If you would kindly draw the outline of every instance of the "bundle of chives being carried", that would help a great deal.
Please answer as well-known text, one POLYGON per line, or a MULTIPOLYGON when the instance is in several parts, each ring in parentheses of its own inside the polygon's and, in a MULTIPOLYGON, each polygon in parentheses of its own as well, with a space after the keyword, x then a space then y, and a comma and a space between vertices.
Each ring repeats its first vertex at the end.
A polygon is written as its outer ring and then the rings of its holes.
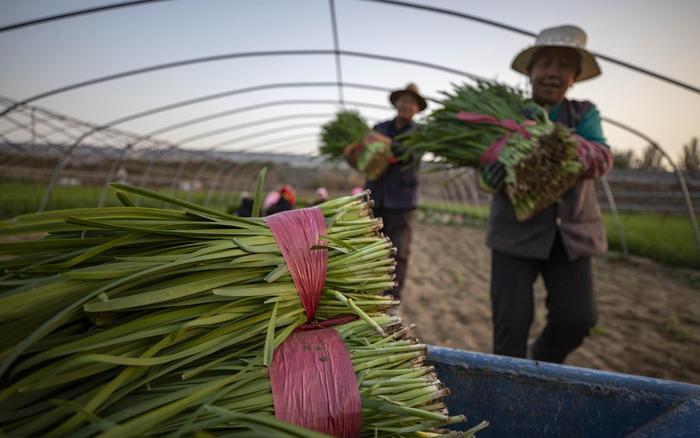
MULTIPOLYGON (((279 248, 265 222, 260 218, 243 219, 138 188, 114 185, 126 207, 57 211, 24 216, 0 223, 0 235, 44 232, 49 235, 38 241, 0 243, 0 254, 17 256, 0 264, 5 273, 0 279, 0 328, 3 332, 0 404, 0 430, 15 436, 42 434, 57 436, 72 434, 96 425, 99 430, 108 429, 122 420, 107 420, 104 413, 127 397, 157 392, 160 382, 179 382, 243 352, 261 351, 261 364, 270 364, 273 350, 307 319, 279 248), (183 207, 185 211, 133 207, 127 193, 149 197, 183 207)), ((396 303, 378 294, 394 285, 392 246, 380 233, 381 222, 371 217, 366 194, 333 200, 319 206, 327 222, 328 267, 324 291, 315 315, 320 320, 347 314, 355 314, 370 329, 382 334, 382 328, 371 316, 396 303)), ((251 427, 274 427, 275 420, 241 413, 240 422, 251 427)), ((168 401, 185 406, 194 387, 186 385, 168 401)), ((237 385, 234 381, 216 381, 220 388, 237 385)), ((283 422, 280 434, 290 433, 283 422)), ((238 413, 229 412, 225 424, 238 413)), ((258 189, 257 212, 262 191, 258 189)))
MULTIPOLYGON (((407 148, 423 153, 430 152, 439 160, 451 166, 477 166, 499 160, 504 166, 506 171, 504 190, 510 199, 518 219, 525 220, 553 203, 580 178, 583 170, 575 154, 576 143, 568 129, 551 122, 543 108, 528 99, 521 91, 496 83, 481 81, 474 86, 464 85, 455 88, 453 92, 443 92, 442 107, 432 112, 427 122, 408 136, 404 143, 407 148)), ((482 179, 482 184, 488 188, 482 179)))
POLYGON ((336 114, 336 118, 326 124, 322 128, 320 153, 333 160, 345 159, 351 166, 364 174, 368 180, 377 180, 384 172, 392 157, 390 139, 376 132, 372 132, 362 117, 355 111, 341 111, 336 114))

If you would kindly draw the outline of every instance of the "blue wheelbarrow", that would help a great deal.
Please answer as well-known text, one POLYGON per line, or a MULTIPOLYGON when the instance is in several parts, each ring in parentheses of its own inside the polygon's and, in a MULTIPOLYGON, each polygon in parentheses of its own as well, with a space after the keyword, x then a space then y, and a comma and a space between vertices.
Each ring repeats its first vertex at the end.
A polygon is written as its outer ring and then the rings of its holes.
POLYGON ((428 359, 435 367, 439 377, 450 388, 451 394, 445 401, 451 413, 463 413, 469 418, 467 424, 457 425, 456 429, 465 430, 485 420, 491 425, 478 433, 481 437, 700 437, 700 386, 678 382, 492 355, 430 346, 428 359))

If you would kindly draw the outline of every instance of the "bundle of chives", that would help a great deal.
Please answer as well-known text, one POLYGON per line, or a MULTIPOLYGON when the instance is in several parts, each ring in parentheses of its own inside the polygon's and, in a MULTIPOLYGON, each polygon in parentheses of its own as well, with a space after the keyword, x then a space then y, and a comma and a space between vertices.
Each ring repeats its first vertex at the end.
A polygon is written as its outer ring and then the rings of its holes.
POLYGON ((370 135, 371 130, 359 113, 355 111, 339 111, 334 119, 325 124, 322 128, 320 153, 331 160, 339 160, 344 158, 350 165, 365 175, 368 180, 376 180, 383 174, 389 163, 392 153, 389 139, 375 132, 370 135))
MULTIPOLYGON (((322 436, 274 419, 266 367, 274 349, 307 320, 287 268, 266 223, 259 218, 243 219, 138 188, 115 184, 125 208, 81 209, 29 215, 0 223, 0 235, 49 233, 38 241, 1 243, 0 254, 16 256, 0 262, 5 274, 0 279, 0 326, 5 334, 1 351, 0 430, 11 435, 84 436, 132 433, 190 435, 202 430, 245 436, 322 436), (154 198, 181 207, 186 211, 134 208, 127 193, 154 198)), ((422 366, 426 348, 404 338, 398 319, 382 315, 383 310, 397 303, 378 294, 393 284, 393 247, 380 233, 381 222, 371 217, 369 200, 365 194, 333 200, 319 206, 327 222, 328 264, 326 286, 315 315, 319 321, 353 313, 360 320, 337 327, 350 352, 362 393, 363 435, 432 436, 437 425, 461 421, 462 417, 449 417, 439 399, 447 393, 430 369, 422 366)))
MULTIPOLYGON (((137 381, 145 376, 154 377, 154 367, 162 367, 165 374, 218 352, 264 344, 265 364, 271 360, 273 348, 281 343, 296 327, 306 322, 303 308, 278 246, 263 218, 242 219, 142 189, 115 184, 126 207, 56 211, 24 216, 0 223, 0 235, 48 233, 42 240, 0 243, 0 254, 16 256, 0 263, 4 273, 0 280, 1 379, 0 404, 0 429, 12 431, 15 425, 31 417, 32 429, 55 417, 61 419, 49 427, 55 435, 70 433, 109 404, 138 388, 137 381), (183 211, 133 207, 126 193, 154 198, 186 209, 183 211), (63 406, 55 410, 47 400, 53 397, 82 405, 81 413, 72 413, 63 406)), ((369 313, 376 313, 396 303, 378 293, 394 285, 393 246, 381 233, 381 220, 372 218, 367 193, 330 201, 319 206, 327 222, 328 267, 325 292, 316 316, 320 320, 352 313, 370 322, 369 313)))
MULTIPOLYGON (((505 142, 499 157, 495 152, 492 160, 498 159, 503 165, 506 173, 504 190, 509 197, 519 220, 525 220, 553 203, 580 178, 583 169, 575 155, 575 143, 569 130, 550 121, 544 109, 528 99, 522 91, 495 82, 481 81, 474 86, 466 85, 456 86, 452 92, 442 92, 445 98, 438 102, 443 106, 431 113, 426 123, 405 138, 404 145, 410 150, 421 153, 430 152, 440 161, 450 166, 480 166, 482 157, 491 153, 490 148, 497 143, 505 142)), ((482 179, 482 184, 487 190, 491 188, 482 179)))
MULTIPOLYGON (((202 431, 219 435, 246 436, 244 432, 251 431, 273 437, 302 436, 322 436, 315 432, 299 430, 275 419, 271 386, 261 349, 246 348, 215 353, 175 369, 156 365, 134 383, 137 387, 118 399, 110 399, 97 414, 86 415, 86 421, 70 435, 76 437, 85 437, 102 434, 105 438, 145 434, 152 435, 188 436, 202 431)), ((440 426, 464 421, 463 415, 450 416, 441 400, 450 393, 438 380, 432 367, 424 366, 426 347, 406 337, 399 318, 381 314, 372 318, 375 324, 382 326, 389 335, 382 337, 365 321, 355 321, 335 327, 349 352, 358 382, 362 408, 361 436, 409 436, 426 437, 447 434, 440 426)), ((54 401, 55 407, 30 421, 17 421, 18 428, 10 430, 22 435, 35 433, 48 426, 63 412, 83 412, 79 399, 74 403, 54 401)), ((477 429, 461 436, 470 436, 477 429)))

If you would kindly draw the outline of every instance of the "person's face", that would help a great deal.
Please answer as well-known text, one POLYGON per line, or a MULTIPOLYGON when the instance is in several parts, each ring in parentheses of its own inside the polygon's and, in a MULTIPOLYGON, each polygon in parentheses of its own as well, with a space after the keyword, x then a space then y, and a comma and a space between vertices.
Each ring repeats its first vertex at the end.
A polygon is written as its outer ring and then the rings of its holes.
POLYGON ((413 117, 419 110, 419 104, 415 98, 407 94, 403 94, 396 102, 396 108, 398 113, 398 117, 406 121, 411 121, 413 117))
POLYGON ((574 82, 580 70, 580 56, 575 50, 561 47, 548 47, 536 52, 530 71, 530 79, 532 86, 532 95, 535 102, 541 105, 553 106, 564 100, 567 90, 574 82))

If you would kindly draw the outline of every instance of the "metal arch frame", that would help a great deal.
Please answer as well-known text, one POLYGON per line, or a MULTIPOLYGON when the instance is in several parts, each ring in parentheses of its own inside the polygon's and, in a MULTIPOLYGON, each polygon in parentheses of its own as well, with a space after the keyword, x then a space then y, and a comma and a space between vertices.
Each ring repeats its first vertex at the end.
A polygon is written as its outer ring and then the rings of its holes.
MULTIPOLYGON (((260 142, 259 144, 239 150, 241 152, 246 153, 257 149, 257 150, 269 148, 278 148, 284 145, 294 145, 318 138, 318 134, 304 134, 300 135, 290 136, 276 139, 269 142, 260 142)), ((249 162, 234 162, 234 164, 228 171, 222 183, 225 189, 227 183, 231 176, 235 174, 239 169, 248 167, 251 163, 249 162)), ((223 191, 223 188, 218 190, 218 180, 215 180, 213 190, 223 191)), ((208 206, 209 198, 206 205, 208 206)), ((301 154, 302 156, 307 154, 301 154)))
MULTIPOLYGON (((195 174, 194 181, 198 181, 209 162, 206 155, 229 144, 239 141, 285 131, 291 129, 297 129, 301 127, 317 127, 317 124, 304 124, 302 125, 294 125, 282 127, 277 129, 269 130, 263 133, 259 132, 238 138, 225 141, 209 147, 208 149, 204 151, 204 161, 195 174)), ((292 119, 307 118, 310 116, 318 116, 329 117, 334 114, 296 114, 291 116, 285 116, 266 119, 265 122, 269 122, 292 119)), ((192 191, 190 190, 188 194, 188 201, 190 201, 192 196, 192 191)), ((254 126, 263 124, 265 123, 257 123, 263 121, 254 122, 254 126)), ((108 186, 108 182, 105 183, 105 191, 108 186)), ((250 127, 251 124, 247 124, 244 127, 250 127)), ((243 128, 240 124, 239 127, 243 128)))
POLYGON ((338 100, 341 108, 345 108, 343 84, 342 65, 340 51, 340 47, 338 30, 337 17, 335 6, 335 0, 329 0, 329 8, 333 40, 334 54, 336 70, 336 79, 338 83, 338 100))
MULTIPOLYGON (((275 139, 269 141, 261 142, 245 147, 244 149, 236 150, 236 152, 250 152, 256 150, 275 148, 294 140, 298 143, 302 141, 308 141, 317 138, 319 134, 309 134, 307 133, 275 139)), ((182 176, 192 154, 196 152, 191 150, 183 149, 188 152, 184 160, 181 161, 172 182, 171 191, 174 194, 179 186, 182 176)), ((248 163, 240 163, 232 162, 232 167, 228 168, 227 174, 234 171, 241 165, 245 165, 248 163)), ((218 182, 222 175, 216 175, 213 185, 214 187, 218 186, 218 182)), ((205 205, 209 205, 208 204, 212 195, 208 195, 205 205)), ((204 150, 203 152, 205 159, 207 154, 212 151, 204 150)), ((199 172, 207 162, 206 162, 197 170, 199 172)))
MULTIPOLYGON (((294 131, 302 129, 319 129, 322 125, 315 123, 300 123, 298 124, 286 125, 264 130, 258 131, 234 138, 209 147, 209 150, 216 150, 226 146, 227 145, 258 138, 266 137, 266 136, 282 132, 290 131, 294 131)), ((332 118, 332 115, 328 116, 332 118)))
MULTIPOLYGON (((117 125, 140 118, 166 111, 206 101, 243 93, 279 88, 285 88, 298 86, 309 87, 337 86, 337 82, 304 82, 292 83, 275 83, 230 90, 226 92, 207 95, 174 103, 127 115, 98 126, 93 126, 91 130, 79 136, 59 160, 52 173, 49 184, 41 201, 38 211, 43 211, 48 204, 53 188, 61 171, 72 153, 84 140, 97 133, 112 128, 117 125)), ((139 142, 165 132, 193 124, 232 114, 246 110, 258 109, 270 106, 271 102, 251 106, 236 110, 217 113, 202 117, 193 119, 189 121, 172 125, 152 131, 142 136, 139 142)), ((363 84, 347 83, 347 87, 378 91, 385 91, 390 89, 383 87, 363 84)), ((300 102, 302 100, 289 100, 289 103, 300 102)), ((15 107, 26 106, 15 102, 15 107)), ((131 149, 134 145, 126 145, 131 149)))
MULTIPOLYGON (((204 138, 216 135, 238 129, 238 125, 231 127, 226 127, 208 131, 181 139, 173 142, 180 145, 204 138)), ((331 105, 338 105, 338 100, 310 99, 290 100, 272 101, 275 106, 282 104, 283 105, 304 105, 308 104, 331 105)), ((355 106, 383 110, 390 110, 389 106, 383 106, 365 102, 350 101, 346 101, 347 104, 355 106)), ((242 111, 237 111, 237 113, 244 112, 242 111)), ((270 107, 274 105, 266 105, 270 107)), ((251 123, 247 123, 244 125, 248 125, 251 123)), ((257 107, 252 109, 259 109, 257 107)))
MULTIPOLYGON (((383 87, 367 86, 363 84, 362 85, 358 84, 354 84, 360 88, 371 89, 379 91, 384 91, 383 87)), ((610 119, 605 119, 606 122, 612 123, 618 126, 622 126, 626 127, 626 125, 623 125, 618 122, 615 121, 610 119)), ((608 197, 608 201, 611 205, 611 208, 615 213, 616 209, 614 205, 614 200, 611 201, 610 197, 608 197)), ((248 88, 257 89, 266 89, 270 87, 267 83, 266 85, 256 87, 252 87, 248 88)), ((184 101, 185 104, 191 104, 193 100, 194 101, 202 101, 202 98, 198 98, 196 99, 192 99, 188 101, 184 101)), ((619 223, 619 217, 616 221, 616 225, 618 228, 618 230, 621 229, 621 225, 619 223)), ((676 167, 665 152, 663 152, 664 154, 671 163, 674 168, 676 167)), ((162 110, 170 109, 174 106, 173 105, 169 105, 165 107, 160 107, 163 108, 162 110)), ((333 83, 322 83, 323 86, 327 86, 334 85, 333 83)), ((210 96, 218 97, 222 95, 222 93, 217 93, 216 95, 212 95, 210 96)), ((641 134, 637 131, 636 130, 632 130, 630 131, 636 134, 641 134)), ((280 86, 289 86, 292 84, 288 83, 284 84, 280 86)), ((651 140, 650 139, 642 134, 642 135, 641 136, 647 140, 651 140)), ((152 114, 153 114, 153 111, 149 111, 145 113, 152 114)), ((622 234, 623 233, 619 233, 620 237, 623 239, 622 234)), ((653 144, 657 147, 659 146, 655 143, 651 142, 653 144)), ((689 196, 689 195, 685 198, 690 201, 689 196)), ((150 165, 147 169, 147 173, 150 168, 151 166, 150 165)), ((157 131, 163 132, 162 128, 157 131)), ((110 181, 112 177, 110 174, 109 179, 110 181)), ((277 86, 277 84, 272 84, 272 86, 277 86)), ((134 119, 132 117, 128 117, 126 118, 132 119, 134 119)), ((182 126, 184 124, 178 124, 178 126, 182 126)), ((127 147, 131 148, 133 144, 127 147)), ((682 187, 683 187, 684 183, 681 183, 682 187)), ((682 178, 682 175, 679 175, 680 178, 682 178)), ((145 112, 142 112, 138 114, 142 114, 145 112)), ((625 247, 624 243, 623 245, 623 249, 625 247)), ((116 169, 116 166, 114 166, 114 169, 116 169)), ((309 85, 308 83, 304 85, 309 85)), ((614 216, 618 216, 616 215, 614 214, 614 216)), ((207 97, 206 95, 205 98, 207 97)), ((694 211, 693 214, 694 216, 694 211)))
MULTIPOLYGON (((392 0, 371 0, 376 3, 380 3, 454 16, 460 18, 478 22, 532 37, 534 33, 498 22, 467 14, 445 9, 392 0)), ((52 21, 124 7, 141 5, 163 0, 140 0, 85 9, 18 23, 0 28, 0 33, 52 21)), ((210 57, 159 66, 150 67, 129 72, 125 72, 72 85, 34 96, 19 103, 24 104, 40 98, 77 88, 117 78, 175 66, 224 59, 220 57, 210 57)), ((336 71, 340 104, 344 107, 341 58, 342 54, 352 55, 354 53, 341 51, 338 37, 337 22, 334 0, 329 0, 334 46, 333 52, 336 62, 336 71)), ((700 236, 692 204, 684 178, 674 162, 658 144, 650 139, 646 138, 669 161, 677 176, 685 197, 686 205, 693 229, 696 245, 700 252, 700 236)), ((642 68, 598 53, 594 53, 598 58, 668 82, 696 93, 700 93, 698 88, 642 68)), ((606 179, 603 183, 609 203, 611 200, 611 193, 606 179)), ((644 138, 639 132, 612 121, 613 124, 636 134, 644 138)), ((317 52, 306 51, 293 51, 284 54, 321 54, 317 52)), ((229 58, 236 57, 253 56, 249 54, 228 54, 229 58)), ((611 206, 620 230, 619 222, 613 200, 611 206)), ((134 144, 132 143, 123 149, 120 160, 134 144)), ((5 109, 1 115, 6 115, 19 105, 5 109)), ((44 208, 48 200, 45 195, 40 210, 44 208)), ((77 143, 86 138, 89 134, 80 137, 77 143)), ((258 56, 263 52, 257 52, 258 56)), ((117 167, 115 162, 113 169, 117 167)))
MULTIPOLYGON (((247 136, 236 139, 227 141, 209 147, 204 153, 204 159, 202 164, 197 171, 193 179, 194 181, 198 181, 207 166, 210 162, 207 158, 207 155, 211 152, 224 146, 229 143, 246 139, 247 136)), ((292 119, 309 118, 317 116, 320 117, 328 117, 333 115, 331 114, 293 114, 295 115, 271 118, 267 118, 263 123, 255 123, 255 126, 269 122, 276 121, 280 121, 292 119)), ((193 193, 191 189, 188 194, 188 201, 191 201, 192 193, 193 193)), ((259 133, 250 134, 253 138, 264 134, 259 133)), ((268 134, 278 132, 278 130, 272 130, 265 133, 268 134)), ((317 125, 306 124, 302 126, 312 127, 317 125)), ((292 125, 292 127, 298 127, 301 125, 292 125)), ((290 128, 288 126, 284 128, 290 128)), ((105 188, 108 184, 107 182, 105 188)))
MULTIPOLYGON (((165 153, 174 149, 178 149, 180 145, 174 144, 169 147, 163 150, 158 156, 152 155, 149 160, 146 171, 142 177, 140 185, 145 185, 148 181, 151 168, 152 170, 154 159, 161 157, 165 153)), ((275 101, 269 102, 264 105, 268 106, 273 106, 280 105, 289 104, 290 100, 282 100, 280 101, 275 101)), ((243 108, 256 109, 261 107, 260 103, 243 108)), ((250 126, 250 124, 242 124, 240 127, 241 129, 250 126)), ((294 100, 293 102, 296 104, 300 104, 301 100, 294 100)), ((329 104, 332 102, 323 102, 323 104, 329 104)), ((186 122, 175 124, 177 125, 181 125, 186 122)), ((216 145, 218 149, 219 145, 216 145)), ((175 182, 177 185, 178 181, 175 182)), ((316 103, 321 103, 317 101, 316 103)), ((338 102, 332 101, 334 103, 338 102)), ((159 131, 163 130, 161 128, 159 131)), ((308 99, 306 102, 308 103, 308 99)))
MULTIPOLYGON (((114 9, 135 6, 141 6, 145 4, 165 1, 169 0, 135 0, 97 7, 83 9, 21 22, 5 26, 0 28, 0 33, 11 31, 27 27, 73 17, 103 12, 114 9)), ((503 23, 469 14, 447 9, 394 0, 364 0, 379 3, 408 8, 451 16, 477 22, 527 36, 534 37, 535 33, 503 23)), ((595 56, 603 60, 688 90, 700 94, 700 88, 670 77, 621 60, 610 56, 595 52, 590 52, 595 56)), ((335 50, 337 75, 338 79, 342 83, 342 68, 340 63, 339 42, 337 31, 337 17, 335 9, 334 0, 329 0, 330 11, 335 50)), ((339 97, 342 106, 342 84, 339 89, 339 97)))
MULTIPOLYGON (((616 210, 613 198, 612 200, 608 196, 608 201, 614 214, 614 217, 616 217, 616 225, 619 231, 618 233, 621 240, 621 243, 624 249, 626 245, 624 241, 624 236, 621 231, 621 225, 619 221, 619 217, 615 214, 616 210)), ((610 119, 607 119, 604 121, 615 124, 624 128, 629 128, 625 125, 622 125, 615 121, 610 119)), ((377 87, 369 86, 370 89, 385 91, 381 87, 377 87)), ((190 124, 187 122, 183 123, 180 123, 176 125, 173 125, 173 127, 179 126, 183 126, 185 124, 190 124)), ((629 131, 635 134, 641 134, 637 131, 632 129, 629 131)), ((113 176, 111 175, 107 178, 106 186, 113 176)), ((261 89, 261 87, 268 88, 266 85, 259 87, 250 87, 256 89, 261 89)), ((160 128, 162 129, 156 130, 159 132, 164 132, 164 128, 160 128)), ((325 83, 322 85, 335 85, 332 83, 325 83)), ((148 174, 148 170, 153 167, 149 165, 146 172, 148 174)), ((368 88, 367 86, 361 85, 360 88, 368 88)), ((220 96, 221 94, 220 92, 213 96, 220 96)), ((642 134, 642 138, 648 139, 649 138, 643 135, 642 134)), ((172 108, 172 105, 168 105, 167 108, 172 108)), ((116 165, 115 165, 112 172, 116 170, 116 165)), ((195 101, 201 101, 201 98, 199 98, 195 101)), ((290 84, 288 83, 283 86, 289 86, 290 84)), ((129 148, 134 144, 126 146, 129 148)), ((191 101, 184 101, 189 104, 191 101)), ((104 197, 106 194, 101 197, 101 201, 104 197)), ((668 155, 664 153, 667 158, 668 158, 668 155)), ((258 105, 253 107, 259 107, 258 105)), ((149 113, 153 113, 150 110, 149 113)), ((199 118, 200 120, 203 118, 199 118)), ((680 177, 682 178, 682 174, 680 177)), ((602 183, 605 184, 605 182, 602 183)), ((309 84, 304 84, 307 85, 309 84)), ((360 84, 355 84, 358 85, 360 84)), ((153 160, 153 155, 152 158, 153 160)), ((144 182, 146 181, 141 181, 144 182)))
MULTIPOLYGON (((196 123, 211 120, 217 117, 245 112, 267 107, 292 104, 296 105, 307 104, 337 104, 337 102, 332 100, 304 100, 284 99, 286 100, 269 101, 264 103, 246 106, 231 110, 215 113, 209 116, 199 117, 183 122, 181 122, 161 128, 140 136, 125 146, 126 151, 121 154, 125 157, 125 153, 139 143, 146 140, 155 140, 154 133, 163 133, 196 123)), ((49 183, 42 198, 38 211, 43 211, 48 204, 54 187, 59 177, 62 170, 65 166, 73 152, 84 141, 92 135, 112 128, 107 128, 103 126, 95 128, 77 138, 74 142, 65 152, 54 168, 49 183)), ((374 108, 385 109, 377 105, 358 102, 351 103, 357 106, 368 106, 374 108)), ((178 148, 178 145, 174 145, 162 152, 178 148)), ((198 138, 189 138, 184 141, 192 141, 198 138)), ((108 177, 108 182, 113 177, 112 173, 108 177)), ((151 161, 155 160, 155 156, 151 156, 151 161)), ((149 162, 148 170, 152 167, 149 162)), ((145 184, 146 180, 141 183, 145 184)))
POLYGON ((134 6, 140 6, 146 3, 154 3, 170 0, 134 0, 102 6, 100 7, 88 8, 50 16, 42 17, 38 19, 24 21, 1 27, 0 28, 0 33, 11 31, 50 22, 84 15, 93 14, 110 10, 134 6))
MULTIPOLYGON (((467 14, 452 10, 430 6, 416 4, 403 1, 391 0, 363 0, 371 2, 409 8, 429 12, 437 13, 477 22, 530 37, 537 37, 536 33, 495 21, 469 14, 467 14)), ((671 84, 695 93, 700 94, 700 88, 670 77, 607 55, 591 51, 591 54, 600 59, 637 72, 671 84)))
POLYGON ((236 181, 245 177, 251 177, 259 172, 259 170, 250 165, 254 163, 238 163, 237 166, 232 167, 221 182, 221 187, 217 186, 215 191, 219 193, 218 202, 226 206, 234 192, 230 189, 228 201, 226 195, 227 191, 227 187, 229 187, 229 182, 233 177, 234 183, 230 185, 235 185, 235 181, 236 181), (252 172, 248 173, 247 171, 249 167, 252 172))
MULTIPOLYGON (((233 143, 238 142, 236 141, 246 140, 245 136, 233 139, 229 139, 225 141, 214 144, 209 146, 207 150, 215 150, 225 146, 226 144, 233 143)), ((363 117, 369 121, 376 121, 379 119, 375 118, 363 117)), ((331 117, 335 114, 330 114, 326 117, 331 117)), ((300 125, 287 125, 290 126, 302 126, 300 125)), ((273 131, 267 131, 267 133, 273 133, 273 131)), ((249 134, 250 136, 257 135, 255 134, 249 134)), ((257 134, 258 135, 265 135, 263 134, 257 134)), ((319 125, 314 125, 317 126, 319 125)))
MULTIPOLYGON (((235 95, 253 92, 284 88, 324 87, 337 86, 339 82, 327 81, 308 81, 306 82, 287 82, 269 83, 241 88, 200 96, 145 110, 130 114, 103 124, 102 126, 110 127, 118 124, 170 110, 221 98, 230 97, 235 95)), ((391 89, 386 87, 355 83, 344 83, 344 87, 363 89, 377 91, 388 91, 391 89)))
POLYGON ((4 110, 0 113, 1 117, 11 112, 19 106, 28 104, 44 98, 101 83, 152 72, 191 65, 235 59, 284 56, 306 56, 339 55, 414 65, 454 74, 474 80, 487 80, 484 77, 439 64, 407 58, 377 54, 366 52, 342 50, 312 49, 296 49, 291 50, 256 51, 250 52, 238 52, 187 59, 128 70, 78 82, 46 91, 29 97, 17 102, 4 110))

